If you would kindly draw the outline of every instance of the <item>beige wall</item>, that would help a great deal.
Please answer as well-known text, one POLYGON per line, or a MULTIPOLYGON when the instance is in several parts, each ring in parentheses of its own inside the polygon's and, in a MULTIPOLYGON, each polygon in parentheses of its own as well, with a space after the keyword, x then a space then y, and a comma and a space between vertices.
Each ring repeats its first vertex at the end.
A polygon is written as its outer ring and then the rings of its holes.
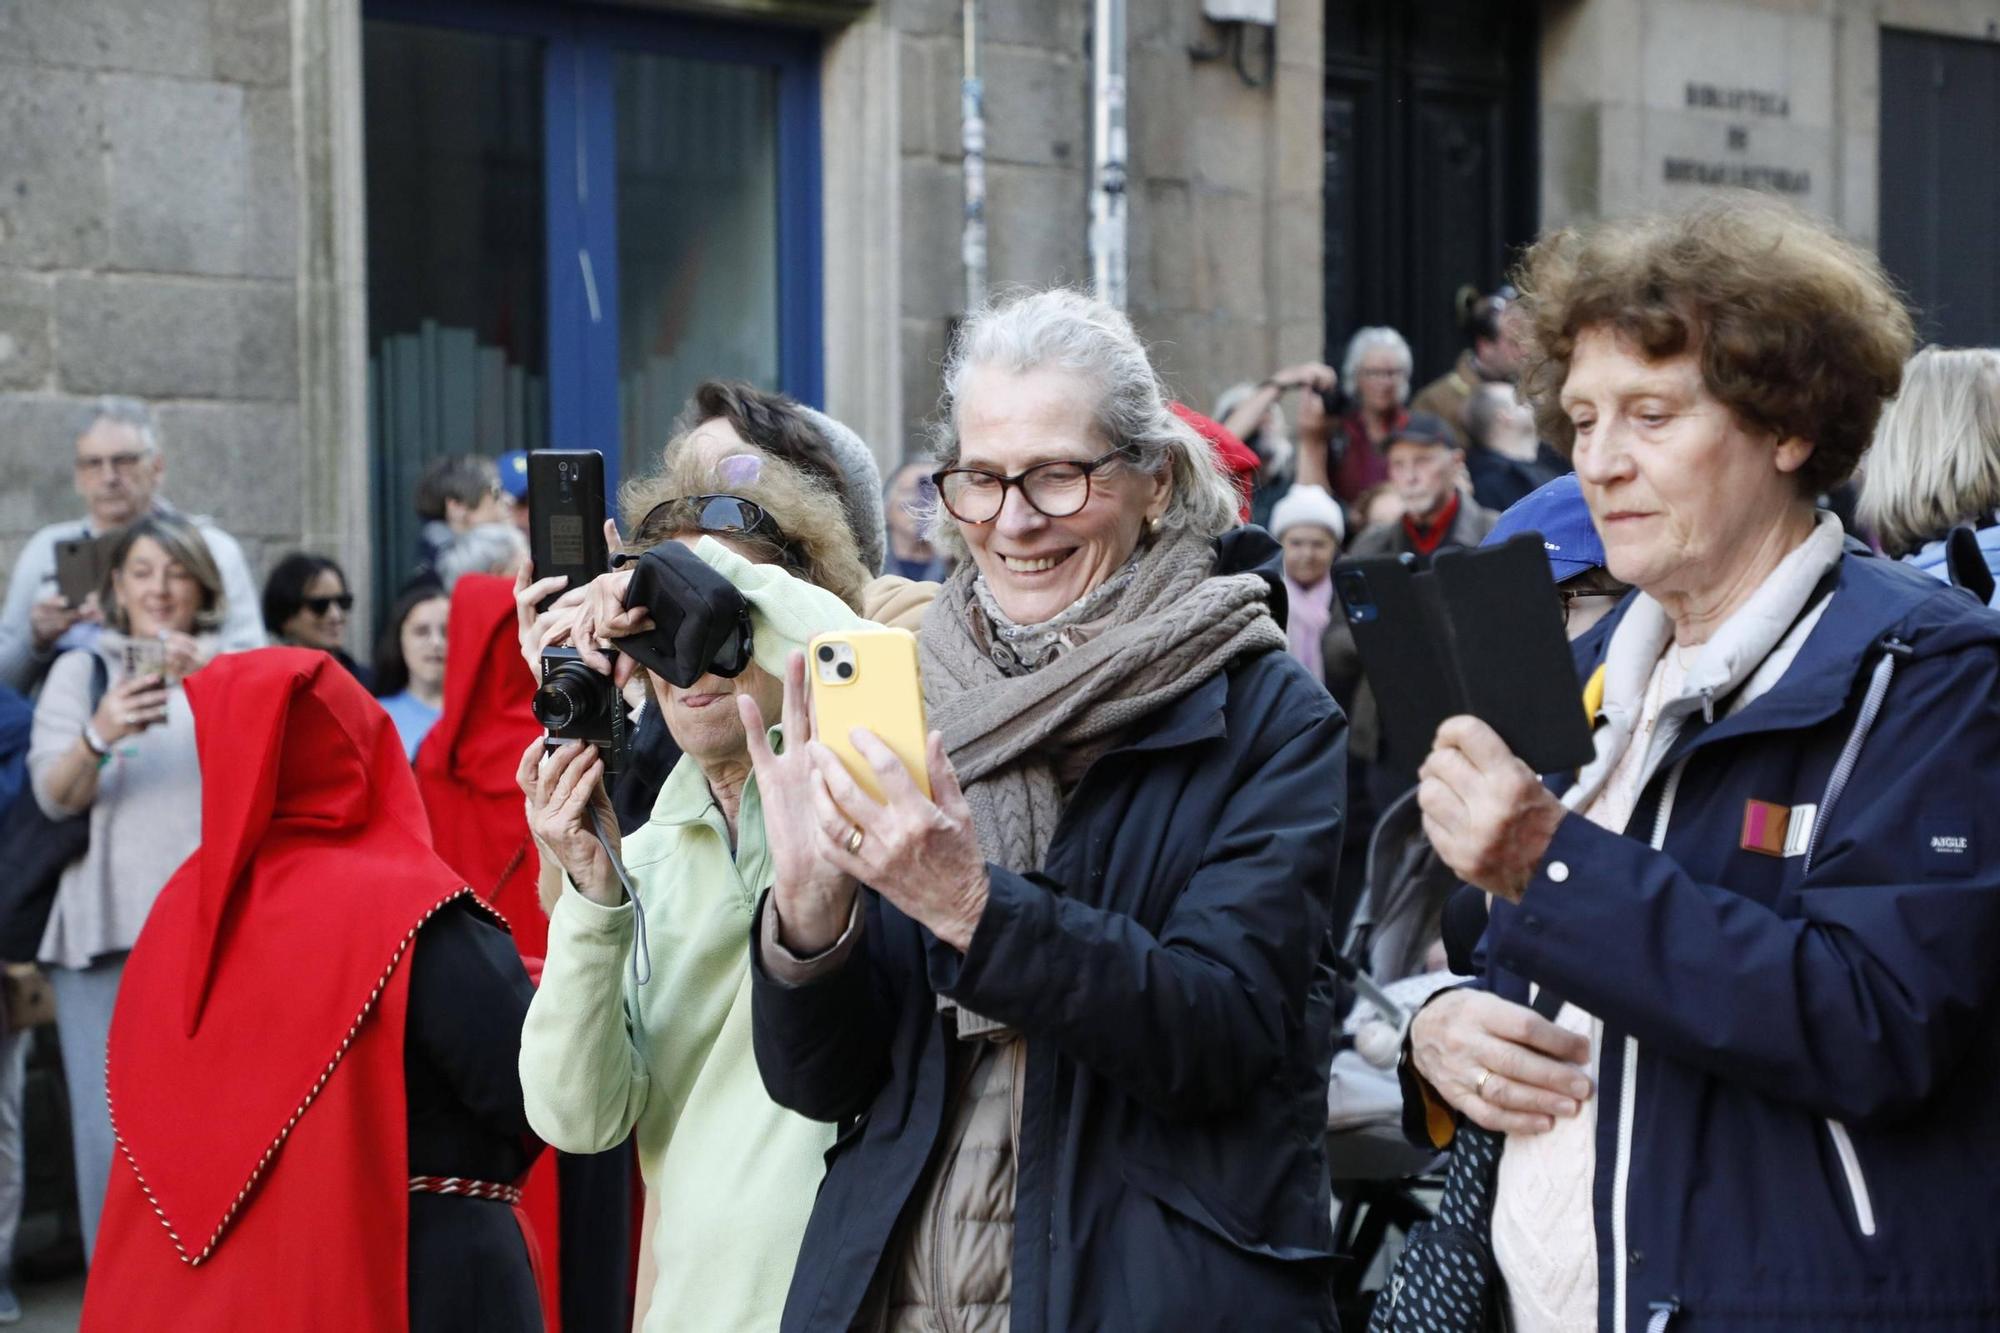
POLYGON ((1550 0, 1545 4, 1542 67, 1543 223, 1556 226, 1635 209, 1669 206, 1698 194, 1707 182, 1760 184, 1833 220, 1854 237, 1872 245, 1878 230, 1879 33, 1883 25, 1984 39, 2000 30, 2000 0, 1550 0))

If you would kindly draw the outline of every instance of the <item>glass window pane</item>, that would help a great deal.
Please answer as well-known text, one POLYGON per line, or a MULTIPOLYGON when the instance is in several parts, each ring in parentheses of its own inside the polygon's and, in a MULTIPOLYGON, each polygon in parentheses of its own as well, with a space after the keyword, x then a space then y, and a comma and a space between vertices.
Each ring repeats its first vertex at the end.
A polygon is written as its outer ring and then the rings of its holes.
POLYGON ((616 88, 621 418, 626 476, 652 468, 690 391, 705 378, 735 378, 778 389, 777 74, 773 69, 626 52, 616 58, 616 88))
POLYGON ((415 483, 428 462, 445 454, 543 448, 547 427, 543 84, 541 43, 530 39, 369 19, 364 29, 370 396, 378 605, 383 605, 414 568, 421 522, 414 510, 415 483))

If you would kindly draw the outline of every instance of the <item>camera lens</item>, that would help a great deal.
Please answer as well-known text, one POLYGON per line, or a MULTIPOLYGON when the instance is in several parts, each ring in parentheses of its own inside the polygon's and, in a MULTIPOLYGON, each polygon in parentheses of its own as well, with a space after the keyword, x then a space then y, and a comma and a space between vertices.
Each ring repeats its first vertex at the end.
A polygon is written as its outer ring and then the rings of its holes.
POLYGON ((817 653, 818 659, 822 662, 832 662, 835 655, 834 648, 830 645, 824 644, 819 647, 817 653))
POLYGON ((538 721, 551 732, 563 732, 574 726, 583 705, 566 682, 553 679, 536 692, 532 702, 532 709, 538 721))
POLYGON ((852 663, 843 662, 836 667, 836 675, 842 680, 851 679, 855 673, 855 669, 852 663))
POLYGON ((572 734, 585 727, 607 710, 611 691, 610 679, 593 672, 582 663, 571 661, 551 668, 532 700, 532 710, 538 721, 553 734, 572 734))

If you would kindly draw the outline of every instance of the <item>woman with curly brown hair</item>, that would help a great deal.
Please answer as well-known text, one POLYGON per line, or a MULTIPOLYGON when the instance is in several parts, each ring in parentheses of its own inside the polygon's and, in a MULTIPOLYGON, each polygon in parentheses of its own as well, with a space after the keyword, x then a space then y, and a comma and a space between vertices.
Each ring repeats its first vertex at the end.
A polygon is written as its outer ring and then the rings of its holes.
POLYGON ((1579 672, 1602 681, 1593 761, 1543 784, 1487 726, 1463 716, 1441 726, 1419 789, 1427 833, 1447 865, 1495 899, 1482 947, 1483 979, 1424 1008, 1410 1029, 1409 1103, 1435 1142, 1453 1134, 1453 1115, 1503 1135, 1491 1240, 1518 1329, 1990 1328, 2000 1316, 2000 1270, 1989 1235, 2000 1201, 1990 1125, 2000 1086, 2000 811, 1986 789, 2000 757, 2000 620, 1925 575, 1852 546, 1813 498, 1850 475, 1910 352, 1912 324, 1875 259, 1798 212, 1734 197, 1683 213, 1548 235, 1527 256, 1520 284, 1531 346, 1526 383, 1547 435, 1570 451, 1612 574, 1638 589, 1576 646, 1579 672))

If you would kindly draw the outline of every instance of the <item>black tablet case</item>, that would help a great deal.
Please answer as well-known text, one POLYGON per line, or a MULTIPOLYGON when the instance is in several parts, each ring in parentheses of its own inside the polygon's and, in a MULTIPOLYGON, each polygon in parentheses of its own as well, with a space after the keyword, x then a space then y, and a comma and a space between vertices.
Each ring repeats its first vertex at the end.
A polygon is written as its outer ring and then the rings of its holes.
POLYGON ((1498 546, 1439 553, 1430 571, 1418 572, 1400 557, 1346 559, 1334 565, 1335 582, 1382 719, 1382 761, 1392 769, 1412 774, 1428 755, 1436 729, 1448 717, 1468 713, 1485 721, 1537 774, 1577 769, 1594 755, 1561 609, 1539 533, 1523 533, 1498 546))

